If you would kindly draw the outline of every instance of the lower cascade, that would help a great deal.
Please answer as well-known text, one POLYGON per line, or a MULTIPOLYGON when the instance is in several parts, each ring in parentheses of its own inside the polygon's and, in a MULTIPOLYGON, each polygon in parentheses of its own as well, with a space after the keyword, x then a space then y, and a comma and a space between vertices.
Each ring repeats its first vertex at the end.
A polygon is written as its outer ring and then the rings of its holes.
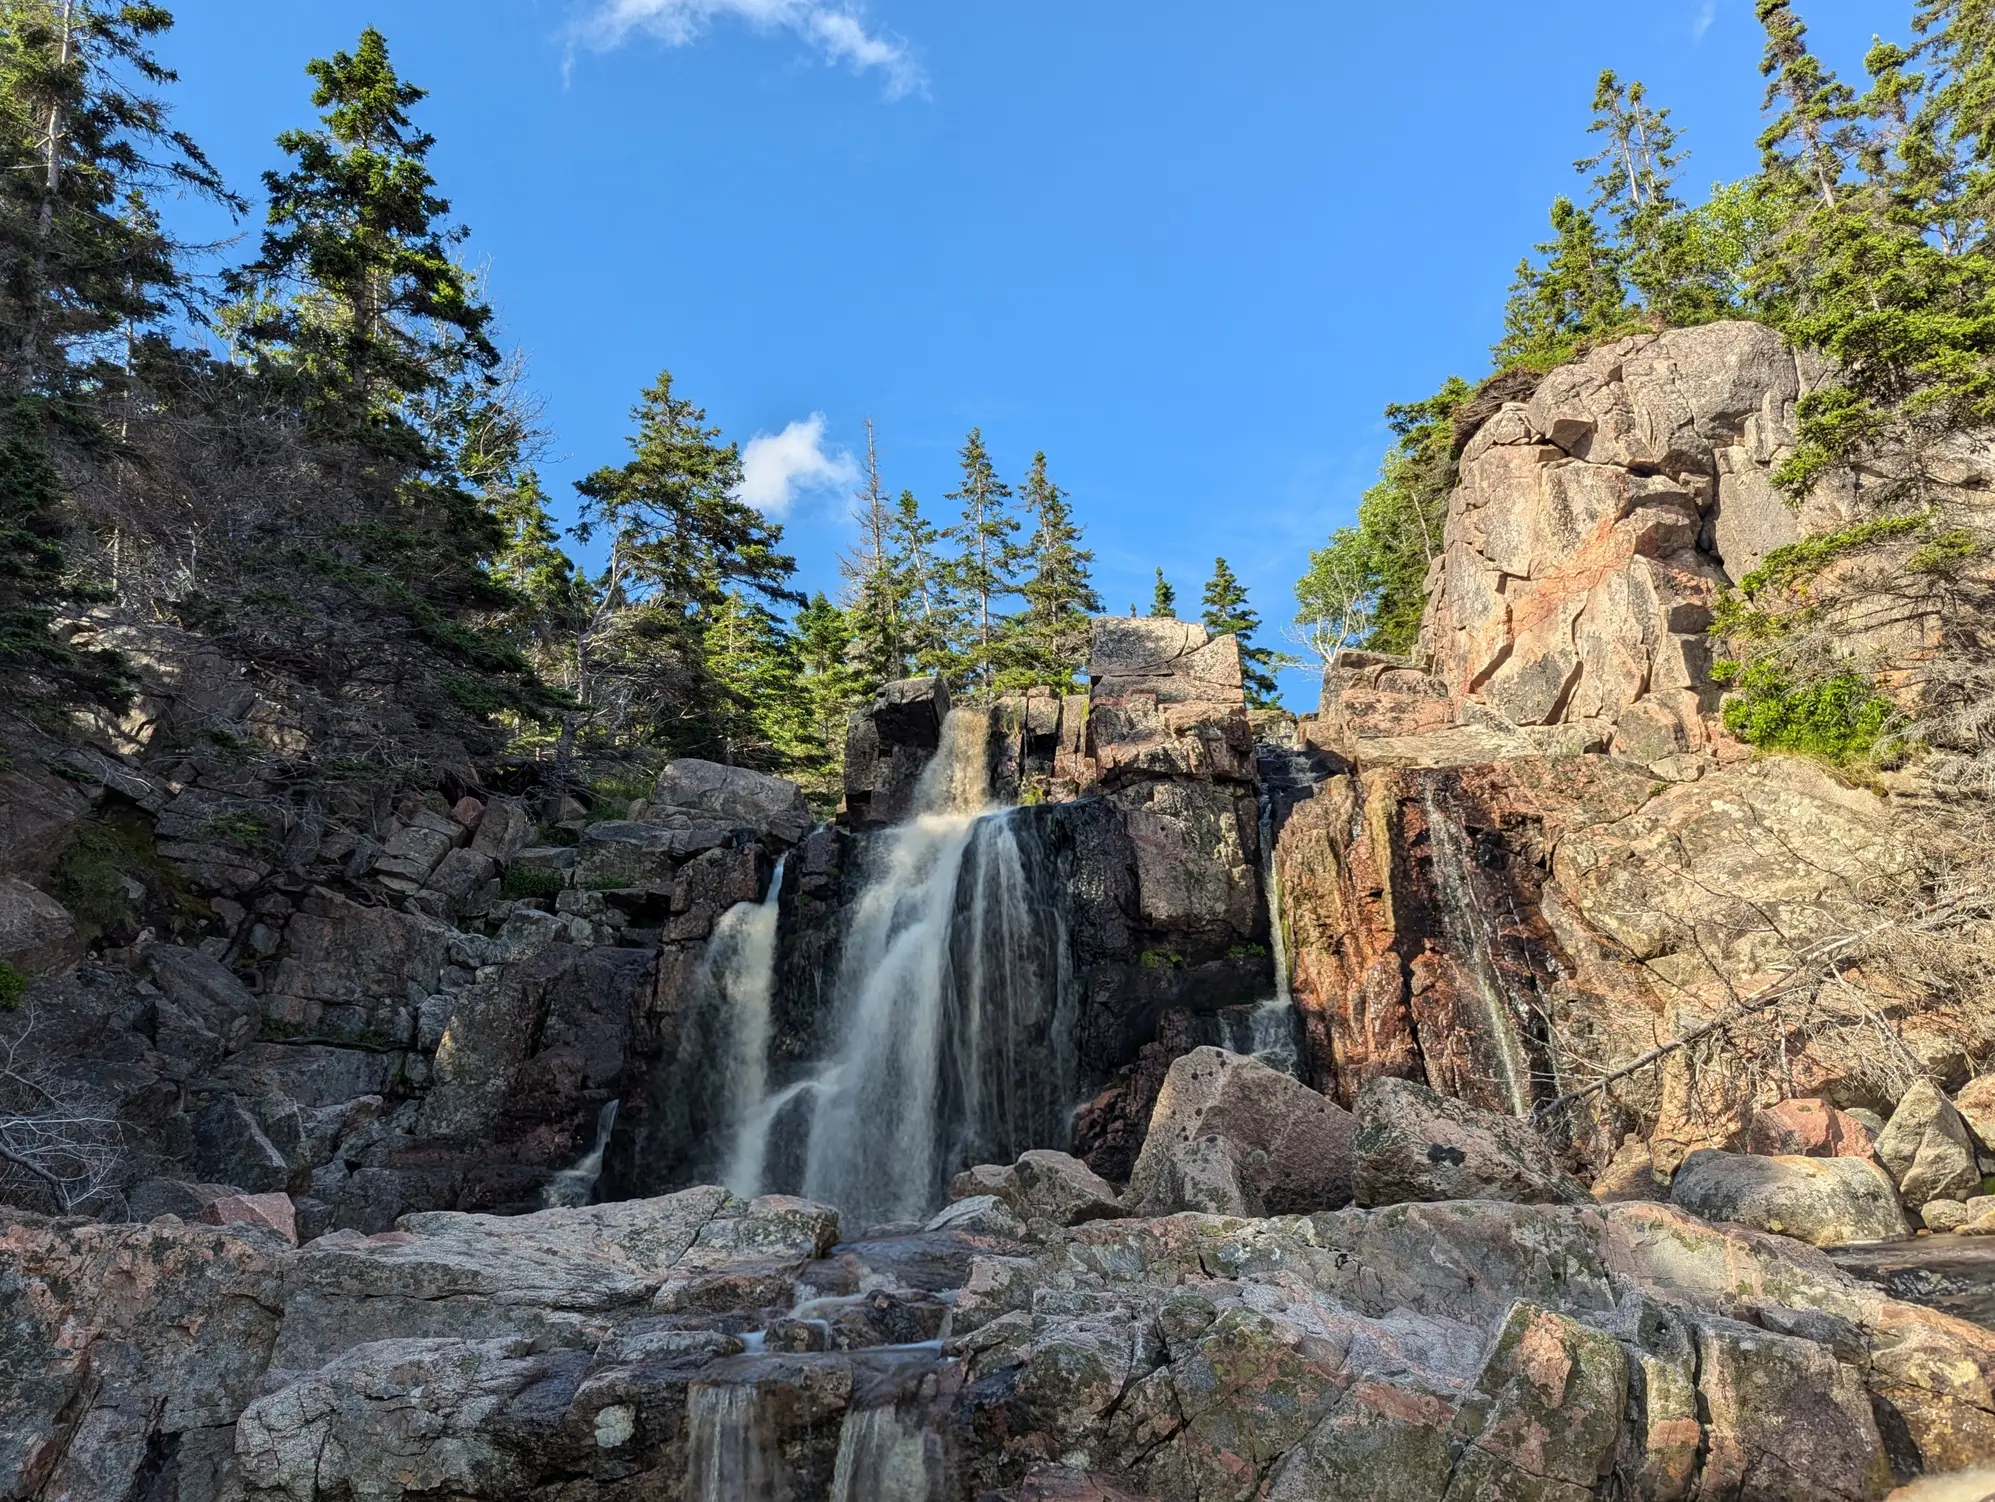
POLYGON ((1073 1083, 1071 996, 1063 924, 1039 853, 1020 813, 988 806, 988 718, 980 712, 955 711, 943 725, 941 745, 920 780, 912 820, 880 836, 870 879, 852 909, 835 994, 833 1056, 813 1088, 803 1153, 802 1194, 840 1207, 855 1225, 921 1217, 939 1205, 948 1175, 974 1162, 1007 1161, 1028 1148, 1062 1143, 1073 1083))

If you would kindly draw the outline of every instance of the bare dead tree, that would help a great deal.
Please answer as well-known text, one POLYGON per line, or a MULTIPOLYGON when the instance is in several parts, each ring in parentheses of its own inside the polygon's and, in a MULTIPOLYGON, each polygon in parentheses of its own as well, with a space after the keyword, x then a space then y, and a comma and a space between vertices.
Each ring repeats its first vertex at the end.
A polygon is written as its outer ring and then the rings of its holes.
POLYGON ((59 1074, 36 1049, 37 1016, 30 1007, 0 1031, 0 1199, 51 1207, 60 1213, 79 1210, 101 1195, 113 1182, 125 1158, 123 1131, 111 1110, 87 1088, 59 1074))

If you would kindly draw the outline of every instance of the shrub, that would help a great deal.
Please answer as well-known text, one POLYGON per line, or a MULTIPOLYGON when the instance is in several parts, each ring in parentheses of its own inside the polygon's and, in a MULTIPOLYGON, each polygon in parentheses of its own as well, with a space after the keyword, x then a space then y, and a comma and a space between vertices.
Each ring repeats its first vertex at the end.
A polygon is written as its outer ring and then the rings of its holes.
POLYGON ((22 1005, 26 995, 27 977, 20 971, 5 962, 0 962, 0 1011, 15 1011, 22 1005))
POLYGON ((566 881, 563 873, 539 867, 522 867, 516 865, 508 869, 502 881, 501 896, 510 900, 530 899, 553 900, 565 887, 566 881))
POLYGON ((1849 670, 1805 684, 1793 684, 1774 661, 1764 659, 1744 665, 1726 664, 1729 671, 1721 679, 1738 685, 1723 707, 1725 729, 1749 744, 1821 757, 1839 766, 1873 757, 1884 738, 1896 711, 1865 676, 1849 670))

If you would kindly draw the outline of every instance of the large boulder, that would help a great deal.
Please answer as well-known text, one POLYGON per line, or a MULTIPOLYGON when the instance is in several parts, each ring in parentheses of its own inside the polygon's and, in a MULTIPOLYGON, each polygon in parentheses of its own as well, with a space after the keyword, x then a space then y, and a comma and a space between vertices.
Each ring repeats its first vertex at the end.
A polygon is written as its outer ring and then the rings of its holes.
POLYGON ((808 835, 814 822, 800 788, 792 782, 748 769, 684 757, 669 763, 661 770, 644 820, 672 829, 717 828, 748 831, 782 845, 794 845, 808 835))
POLYGON ((73 963, 82 957, 84 946, 74 919, 59 902, 21 881, 9 876, 0 876, 0 962, 26 972, 52 971, 73 963))
POLYGON ((1911 1234, 1888 1176, 1864 1159, 1741 1155, 1705 1149, 1691 1153, 1677 1171, 1670 1190, 1673 1203, 1709 1221, 1740 1224, 1823 1246, 1897 1239, 1911 1234))
POLYGON ((1076 1157, 1052 1150, 1029 1150, 1010 1166, 982 1165, 967 1170, 952 1181, 949 1194, 952 1203, 983 1195, 996 1196, 1025 1220, 1044 1219, 1065 1227, 1092 1220, 1115 1218, 1125 1214, 1116 1189, 1076 1157))
POLYGON ((1795 1156, 1872 1158, 1876 1154, 1873 1135, 1863 1122, 1823 1099, 1790 1098, 1754 1113, 1746 1138, 1747 1151, 1763 1156, 1795 1156))
POLYGON ((1906 1206, 1915 1210, 1934 1200, 1964 1201, 1981 1190, 1981 1177, 1975 1147, 1961 1114, 1932 1081, 1921 1079, 1905 1092, 1876 1144, 1877 1154, 1897 1184, 1906 1206))
POLYGON ((1970 1128, 1982 1148, 1995 1152, 1995 1073, 1988 1073, 1971 1080, 1955 1096, 1952 1104, 1970 1128))
POLYGON ((1152 1215, 1187 1209, 1246 1215, 1305 1213, 1349 1204, 1353 1187, 1352 1142, 1356 1127, 1351 1114, 1326 1097, 1256 1059, 1204 1046, 1173 1062, 1154 1107, 1147 1137, 1132 1173, 1125 1201, 1133 1213, 1152 1215))
POLYGON ((1481 1111, 1408 1080, 1381 1077, 1367 1084, 1357 1099, 1356 1192, 1360 1205, 1377 1206, 1409 1202, 1488 1199, 1530 1204, 1591 1204, 1587 1187, 1560 1167, 1548 1144, 1526 1120, 1481 1111))
POLYGON ((1141 777, 1185 777, 1250 782, 1254 779, 1254 735, 1246 714, 1238 641, 1230 635, 1211 637, 1198 623, 1164 619, 1104 616, 1094 620, 1089 667, 1091 684, 1085 734, 1087 750, 1102 781, 1111 788, 1141 777))
POLYGON ((218 960, 199 950, 168 944, 154 944, 147 947, 142 960, 164 996, 176 1006, 195 1017, 219 1039, 226 1051, 232 1052, 255 1040, 261 1020, 261 1004, 236 974, 218 960))

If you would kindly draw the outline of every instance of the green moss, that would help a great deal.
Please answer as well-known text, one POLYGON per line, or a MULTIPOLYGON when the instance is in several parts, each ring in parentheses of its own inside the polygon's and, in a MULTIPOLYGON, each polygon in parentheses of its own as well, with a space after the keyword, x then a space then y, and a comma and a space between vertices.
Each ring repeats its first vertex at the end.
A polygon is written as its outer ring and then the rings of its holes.
POLYGON ((1817 756, 1841 766, 1873 757, 1885 736, 1896 711, 1865 676, 1847 671, 1813 683, 1792 684, 1775 662, 1764 659, 1745 665, 1732 676, 1738 688, 1725 702, 1722 719, 1728 731, 1751 745, 1817 756))
POLYGON ((84 825, 55 868, 48 890, 73 916, 86 943, 103 935, 133 933, 145 921, 154 921, 177 933, 194 929, 206 913, 206 905, 192 893, 180 871, 158 856, 150 824, 135 810, 119 809, 84 825))
POLYGON ((562 873, 541 868, 513 866, 506 873, 502 881, 501 897, 508 900, 531 899, 551 900, 566 887, 565 877, 562 873))
POLYGON ((1266 946, 1253 943, 1245 943, 1232 946, 1228 951, 1227 958, 1233 960, 1264 958, 1269 952, 1266 946))
POLYGON ((275 842, 263 815, 244 810, 231 810, 212 816, 200 825, 200 833, 207 838, 229 844, 243 850, 254 851, 267 848, 275 842))
POLYGON ((1183 968, 1185 961, 1182 956, 1172 951, 1146 951, 1139 956, 1139 965, 1145 969, 1183 968))
POLYGON ((0 1011, 13 1011, 18 1009, 24 1001, 27 987, 27 977, 20 971, 4 962, 0 962, 0 1011))

